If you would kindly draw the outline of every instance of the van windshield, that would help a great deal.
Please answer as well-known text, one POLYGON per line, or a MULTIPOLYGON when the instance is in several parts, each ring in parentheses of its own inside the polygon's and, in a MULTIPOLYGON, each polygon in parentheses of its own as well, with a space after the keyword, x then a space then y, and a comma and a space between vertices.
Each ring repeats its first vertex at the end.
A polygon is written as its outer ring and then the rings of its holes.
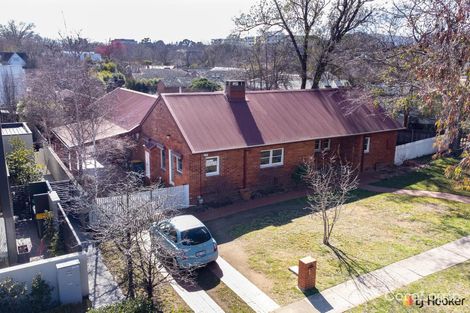
POLYGON ((192 229, 181 232, 181 237, 183 246, 184 245, 197 245, 208 241, 211 239, 211 235, 206 227, 200 227, 192 229))

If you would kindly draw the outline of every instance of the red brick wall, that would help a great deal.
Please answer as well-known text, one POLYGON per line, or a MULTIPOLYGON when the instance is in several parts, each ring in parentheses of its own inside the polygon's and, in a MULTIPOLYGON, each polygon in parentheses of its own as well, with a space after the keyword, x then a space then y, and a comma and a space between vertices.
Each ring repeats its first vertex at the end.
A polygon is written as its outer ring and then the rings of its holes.
MULTIPOLYGON (((155 182, 160 176, 165 184, 169 184, 168 148, 182 155, 183 161, 183 174, 174 171, 174 179, 175 185, 189 184, 191 202, 196 203, 197 197, 201 194, 206 202, 222 202, 228 199, 236 199, 240 197, 240 190, 244 189, 248 193, 276 188, 291 189, 296 185, 291 176, 299 164, 314 153, 314 141, 310 141, 252 148, 215 152, 204 154, 192 154, 170 113, 161 99, 142 126, 142 135, 164 144, 167 149, 166 163, 166 170, 160 169, 160 149, 154 147, 151 151, 151 179, 155 182), (284 165, 276 167, 260 168, 260 152, 264 150, 275 149, 284 147, 284 165), (216 176, 205 176, 205 160, 206 156, 220 156, 220 174, 216 176)), ((363 155, 363 136, 356 136, 337 138, 332 138, 330 151, 335 153, 339 152, 341 158, 350 162, 359 169, 366 170, 374 170, 377 164, 392 165, 394 160, 396 137, 396 131, 380 133, 370 135, 371 139, 370 152, 363 155)), ((143 151, 140 160, 144 160, 143 151)), ((316 153, 317 158, 320 153, 316 153)))
MULTIPOLYGON (((174 180, 175 185, 189 184, 189 170, 190 150, 185 141, 169 111, 161 98, 142 125, 141 147, 142 146, 144 137, 150 138, 164 145, 166 149, 166 170, 161 170, 160 157, 160 149, 156 148, 150 149, 151 157, 151 181, 156 182, 160 176, 165 184, 169 185, 169 179, 168 148, 181 155, 183 159, 183 171, 181 174, 176 171, 176 164, 174 164, 174 180)), ((139 159, 144 161, 143 149, 141 149, 139 159)))
POLYGON ((397 131, 392 131, 388 132, 378 133, 367 135, 362 137, 370 137, 370 149, 369 153, 364 153, 362 167, 362 171, 369 171, 378 169, 380 167, 387 165, 394 165, 395 150, 397 138, 397 131))

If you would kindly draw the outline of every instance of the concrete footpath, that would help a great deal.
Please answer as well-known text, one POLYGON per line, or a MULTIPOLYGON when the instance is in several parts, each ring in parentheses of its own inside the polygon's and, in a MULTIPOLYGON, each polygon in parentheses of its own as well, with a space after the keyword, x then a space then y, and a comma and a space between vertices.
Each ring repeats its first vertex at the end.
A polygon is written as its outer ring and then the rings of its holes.
POLYGON ((90 293, 89 298, 92 303, 93 308, 99 308, 125 299, 125 298, 120 288, 110 272, 108 270, 106 266, 103 262, 101 252, 96 248, 91 245, 86 249, 89 286, 90 293))
POLYGON ((298 312, 343 312, 380 296, 384 295, 427 276, 468 260, 470 259, 470 235, 460 239, 392 264, 385 267, 363 275, 333 287, 277 310, 275 312, 291 313, 298 312))
POLYGON ((279 305, 246 278, 221 257, 219 257, 215 263, 209 265, 210 270, 248 305, 257 313, 267 313, 279 308, 279 305))
POLYGON ((470 203, 470 197, 448 193, 442 192, 437 192, 421 190, 399 189, 384 187, 369 185, 360 185, 359 189, 362 189, 374 192, 385 193, 390 193, 406 195, 412 196, 423 197, 428 197, 441 199, 458 202, 466 203, 470 203))

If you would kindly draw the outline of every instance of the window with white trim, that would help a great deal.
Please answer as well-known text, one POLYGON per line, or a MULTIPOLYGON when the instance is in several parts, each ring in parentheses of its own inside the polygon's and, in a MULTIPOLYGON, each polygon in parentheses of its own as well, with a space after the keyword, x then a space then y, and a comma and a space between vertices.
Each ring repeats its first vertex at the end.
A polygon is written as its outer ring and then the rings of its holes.
POLYGON ((166 151, 164 148, 160 150, 160 161, 161 169, 165 170, 166 168, 166 151))
POLYGON ((331 147, 331 139, 324 139, 322 140, 315 140, 314 143, 314 151, 317 152, 325 151, 329 151, 331 147))
POLYGON ((176 168, 177 172, 182 173, 183 171, 183 162, 181 157, 177 156, 175 156, 176 160, 176 168))
POLYGON ((283 147, 278 149, 266 150, 261 151, 260 158, 260 167, 262 168, 276 166, 283 165, 284 151, 283 147))
POLYGON ((206 176, 216 176, 220 174, 220 160, 219 156, 214 156, 212 157, 206 157, 205 162, 205 170, 206 176))
POLYGON ((370 149, 370 137, 364 137, 363 148, 364 153, 369 153, 370 149))

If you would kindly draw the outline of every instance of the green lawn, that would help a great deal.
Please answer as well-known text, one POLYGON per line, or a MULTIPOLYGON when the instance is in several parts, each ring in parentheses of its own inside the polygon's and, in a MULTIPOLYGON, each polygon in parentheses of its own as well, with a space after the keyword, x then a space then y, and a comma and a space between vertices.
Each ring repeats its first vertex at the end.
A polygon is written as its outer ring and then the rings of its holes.
POLYGON ((331 241, 342 261, 327 247, 322 244, 322 222, 320 216, 307 215, 305 200, 300 199, 277 204, 212 222, 208 225, 220 244, 220 253, 230 263, 281 304, 288 304, 305 296, 296 287, 296 276, 288 271, 288 266, 297 265, 299 258, 310 255, 318 260, 317 287, 322 290, 350 279, 350 275, 356 275, 368 272, 470 234, 470 205, 429 198, 421 198, 392 194, 377 194, 360 190, 356 195, 363 199, 347 204, 336 227, 331 241))
POLYGON ((464 190, 460 184, 444 176, 445 169, 449 166, 455 165, 459 162, 457 159, 451 158, 442 158, 430 162, 428 167, 423 168, 405 175, 397 176, 382 180, 372 184, 377 186, 403 189, 422 190, 445 192, 452 193, 466 196, 470 196, 470 191, 464 190))
POLYGON ((470 261, 468 261, 424 278, 400 289, 386 296, 380 297, 353 309, 348 312, 384 312, 382 313, 391 312, 470 312, 470 261), (453 294, 461 298, 465 298, 462 306, 424 306, 420 308, 414 305, 406 308, 400 300, 407 294, 423 294, 425 300, 429 294, 453 294))

